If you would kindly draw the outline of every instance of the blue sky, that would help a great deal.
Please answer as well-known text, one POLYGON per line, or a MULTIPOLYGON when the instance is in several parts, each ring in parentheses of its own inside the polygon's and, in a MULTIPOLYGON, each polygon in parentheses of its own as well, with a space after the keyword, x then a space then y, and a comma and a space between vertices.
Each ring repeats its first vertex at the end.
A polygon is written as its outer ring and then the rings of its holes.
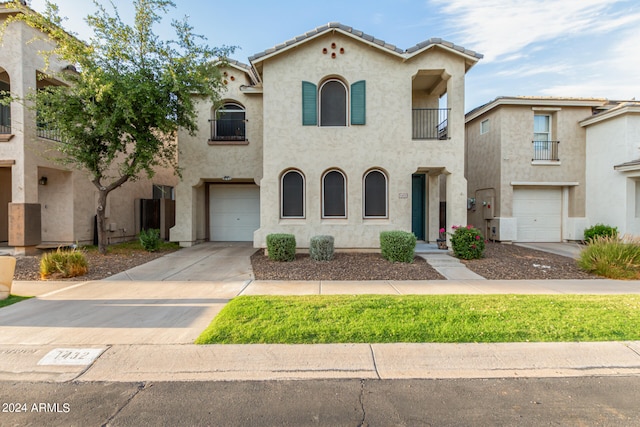
MULTIPOLYGON (((432 37, 439 37, 483 54, 484 58, 467 73, 466 111, 502 96, 528 95, 532 96, 602 97, 612 99, 640 99, 640 2, 633 0, 397 0, 390 1, 330 0, 307 2, 287 0, 278 1, 250 0, 235 2, 192 0, 174 0, 176 8, 171 10, 172 17, 181 18, 187 16, 197 33, 204 35, 211 46, 234 45, 239 47, 231 57, 247 64, 250 56, 329 22, 337 21, 405 49, 432 37)), ((83 18, 95 8, 90 0, 57 0, 61 15, 67 17, 66 28, 86 40, 91 36, 83 18)), ((131 1, 113 0, 125 21, 131 18, 131 1)), ((44 0, 31 0, 30 6, 37 11, 44 11, 44 0)), ((167 38, 173 35, 159 28, 158 33, 167 38)))

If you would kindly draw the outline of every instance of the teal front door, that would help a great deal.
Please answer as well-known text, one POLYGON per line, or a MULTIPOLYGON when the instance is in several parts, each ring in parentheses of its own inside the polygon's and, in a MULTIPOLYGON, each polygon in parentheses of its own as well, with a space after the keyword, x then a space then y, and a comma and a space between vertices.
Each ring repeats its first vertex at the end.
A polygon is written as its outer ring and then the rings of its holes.
POLYGON ((412 231, 418 240, 425 240, 425 175, 412 175, 412 231))

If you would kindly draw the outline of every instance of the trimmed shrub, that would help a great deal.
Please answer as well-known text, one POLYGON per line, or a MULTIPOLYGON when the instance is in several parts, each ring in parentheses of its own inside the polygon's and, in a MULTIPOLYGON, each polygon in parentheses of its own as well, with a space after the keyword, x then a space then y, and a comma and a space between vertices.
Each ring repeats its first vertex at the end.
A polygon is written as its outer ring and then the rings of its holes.
POLYGON ((295 260, 296 246, 296 242, 294 234, 286 234, 280 233, 278 234, 269 234, 266 238, 268 256, 271 260, 278 261, 285 261, 287 262, 295 260))
POLYGON ((610 237, 615 238, 618 236, 618 232, 617 227, 614 227, 599 223, 595 225, 584 230, 584 241, 591 244, 591 241, 598 237, 610 237))
POLYGON ((402 231, 385 231, 380 233, 380 244, 382 256, 390 262, 399 262, 412 263, 414 258, 414 254, 416 243, 416 237, 413 233, 402 231))
POLYGON ((317 236, 313 236, 310 240, 310 244, 309 249, 310 258, 316 261, 328 261, 333 259, 334 253, 334 237, 329 235, 321 235, 317 236))
POLYGON ((629 280, 640 279, 640 242, 637 240, 624 241, 616 237, 606 236, 592 238, 589 245, 582 250, 578 262, 579 267, 588 272, 609 278, 616 279, 625 279, 629 280))
POLYGON ((88 264, 84 253, 75 249, 59 249, 54 252, 45 253, 41 258, 40 263, 40 270, 41 278, 44 279, 51 277, 67 278, 81 276, 88 272, 88 264))
POLYGON ((473 259, 478 259, 482 257, 485 249, 485 241, 480 231, 471 225, 465 226, 453 226, 453 232, 450 239, 453 252, 457 258, 468 260, 473 259))
POLYGON ((140 233, 139 239, 141 244, 145 250, 149 252, 153 252, 158 250, 161 242, 160 235, 160 229, 150 229, 146 230, 142 229, 140 233))

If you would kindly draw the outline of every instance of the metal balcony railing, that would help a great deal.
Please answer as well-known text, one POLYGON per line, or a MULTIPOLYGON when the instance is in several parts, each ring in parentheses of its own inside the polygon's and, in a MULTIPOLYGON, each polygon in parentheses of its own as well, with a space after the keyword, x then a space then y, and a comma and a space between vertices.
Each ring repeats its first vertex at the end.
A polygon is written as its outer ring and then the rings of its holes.
POLYGON ((538 160, 551 161, 560 161, 558 154, 560 141, 532 141, 533 146, 534 150, 532 161, 538 160))
POLYGON ((48 126, 39 125, 37 129, 37 136, 41 138, 46 139, 57 141, 61 141, 61 138, 60 133, 58 130, 47 127, 48 126))
POLYGON ((211 141, 246 141, 246 120, 232 119, 218 119, 216 120, 210 120, 211 128, 211 141))
POLYGON ((412 138, 420 140, 430 139, 441 140, 448 139, 448 117, 450 109, 438 109, 429 108, 425 109, 412 109, 412 138))

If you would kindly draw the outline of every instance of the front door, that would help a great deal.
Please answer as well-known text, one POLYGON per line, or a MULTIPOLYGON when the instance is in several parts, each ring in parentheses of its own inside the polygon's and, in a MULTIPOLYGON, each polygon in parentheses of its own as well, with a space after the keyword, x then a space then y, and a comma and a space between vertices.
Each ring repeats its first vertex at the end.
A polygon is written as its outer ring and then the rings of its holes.
POLYGON ((412 231, 418 240, 425 240, 425 175, 412 175, 412 231))

